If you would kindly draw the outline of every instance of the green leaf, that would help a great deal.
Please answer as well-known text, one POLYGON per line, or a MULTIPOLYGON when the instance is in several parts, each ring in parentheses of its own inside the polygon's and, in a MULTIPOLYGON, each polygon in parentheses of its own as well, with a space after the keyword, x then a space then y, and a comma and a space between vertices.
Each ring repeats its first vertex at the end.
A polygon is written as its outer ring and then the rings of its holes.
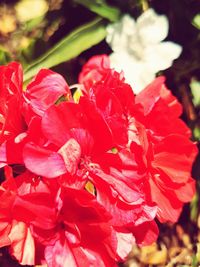
MULTIPOLYGON (((198 241, 197 246, 197 250, 196 254, 197 262, 198 264, 200 261, 200 244, 198 241)), ((197 266, 198 266, 198 265, 197 264, 197 266)))
POLYGON ((10 60, 11 62, 11 57, 9 53, 4 47, 0 46, 0 65, 4 65, 8 63, 10 60))
POLYGON ((73 0, 77 3, 82 5, 90 10, 95 13, 102 17, 107 19, 113 22, 117 21, 119 19, 120 13, 119 9, 115 7, 109 5, 103 0, 73 0))
POLYGON ((199 197, 198 192, 196 192, 190 204, 190 217, 191 221, 195 222, 197 221, 198 213, 198 209, 199 211, 198 207, 199 197))
POLYGON ((199 142, 200 138, 200 130, 199 126, 196 126, 193 130, 193 135, 196 141, 197 139, 199 142))
POLYGON ((18 61, 20 61, 21 64, 22 62, 23 67, 26 68, 30 65, 28 64, 33 61, 32 58, 32 54, 33 56, 36 40, 37 39, 31 38, 26 38, 25 41, 24 45, 23 45, 20 47, 19 48, 17 57, 18 61))
POLYGON ((64 62, 76 57, 84 51, 103 40, 105 38, 106 34, 105 26, 103 21, 100 17, 91 22, 84 25, 78 28, 72 32, 67 36, 59 42, 52 48, 30 65, 25 71, 24 80, 25 82, 31 78, 42 68, 50 68, 64 62))
POLYGON ((193 98, 193 103, 195 107, 198 106, 200 106, 200 82, 196 80, 192 80, 192 83, 191 81, 190 86, 193 98))
POLYGON ((43 22, 44 22, 44 16, 39 16, 41 17, 37 17, 30 20, 24 23, 25 25, 25 31, 29 32, 33 30, 33 29, 37 27, 43 22))
POLYGON ((190 267, 198 267, 198 260, 195 254, 194 256, 193 254, 192 259, 192 266, 190 267))
POLYGON ((200 13, 196 14, 198 15, 195 15, 194 19, 193 17, 192 23, 196 28, 200 30, 200 13))

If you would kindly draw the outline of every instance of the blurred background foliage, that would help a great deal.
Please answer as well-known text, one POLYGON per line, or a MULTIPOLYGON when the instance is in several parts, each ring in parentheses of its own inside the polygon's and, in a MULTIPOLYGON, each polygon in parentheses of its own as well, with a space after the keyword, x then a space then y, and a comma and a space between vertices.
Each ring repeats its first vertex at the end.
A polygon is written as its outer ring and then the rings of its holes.
MULTIPOLYGON (((181 55, 168 70, 162 72, 166 77, 167 85, 183 104, 183 118, 193 132, 193 139, 199 147, 200 135, 200 0, 106 0, 20 0, 12 1, 0 0, 0 65, 5 64, 13 60, 21 62, 25 70, 24 82, 26 82, 34 76, 40 68, 52 68, 64 76, 69 84, 77 83, 77 78, 82 66, 91 56, 104 53, 109 54, 111 51, 104 39, 106 35, 106 27, 109 23, 117 21, 123 13, 128 13, 136 18, 149 7, 154 8, 157 13, 167 15, 169 22, 169 31, 168 40, 176 42, 184 48, 181 55)), ((161 237, 157 243, 143 251, 138 248, 134 250, 134 256, 128 266, 199 266, 200 260, 200 236, 199 232, 200 226, 199 208, 200 174, 200 156, 198 156, 193 169, 193 176, 197 181, 197 192, 192 203, 185 208, 179 222, 175 227, 169 226, 161 226, 161 237), (181 264, 170 262, 170 258, 174 258, 179 252, 190 256, 190 265, 184 264, 185 258, 181 264), (162 232, 164 237, 172 235, 167 244, 163 241, 162 232), (175 248, 181 249, 170 253, 166 248, 175 248), (138 262, 139 257, 140 265, 132 265, 138 262)), ((8 261, 5 248, 0 259, 0 266, 5 267, 18 266, 17 263, 8 261)))

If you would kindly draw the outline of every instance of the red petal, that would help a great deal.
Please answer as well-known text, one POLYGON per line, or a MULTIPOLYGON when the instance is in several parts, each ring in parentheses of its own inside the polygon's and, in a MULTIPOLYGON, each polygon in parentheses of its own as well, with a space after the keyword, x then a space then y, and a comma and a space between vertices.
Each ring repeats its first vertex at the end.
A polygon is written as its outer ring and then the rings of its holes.
POLYGON ((57 100, 63 95, 67 95, 71 100, 71 93, 67 84, 62 76, 50 70, 44 69, 42 69, 35 77, 33 81, 27 86, 27 91, 26 89, 25 95, 28 99, 33 109, 37 114, 42 116, 43 112, 49 108, 50 106, 54 105, 57 100))
POLYGON ((158 143, 155 147, 155 152, 154 159, 152 163, 152 166, 165 172, 174 183, 183 183, 188 181, 192 167, 192 165, 197 153, 197 149, 195 145, 187 138, 183 136, 179 135, 170 135, 158 143))
POLYGON ((11 255, 15 257, 19 262, 20 264, 25 265, 34 265, 35 263, 35 249, 34 240, 31 234, 30 230, 26 225, 25 223, 15 221, 14 223, 13 221, 12 229, 9 235, 9 237, 11 241, 10 251, 11 255))
POLYGON ((82 70, 80 74, 79 75, 79 83, 83 83, 87 91, 88 90, 89 90, 94 83, 98 82, 107 71, 107 70, 110 66, 109 57, 106 55, 98 55, 90 58, 86 64, 84 65, 82 70))
POLYGON ((128 255, 130 252, 132 248, 134 243, 135 243, 135 240, 132 233, 129 232, 125 233, 116 232, 117 234, 118 243, 117 248, 117 253, 121 260, 125 260, 128 255))
POLYGON ((151 189, 152 195, 152 200, 157 203, 158 207, 158 209, 157 216, 161 223, 162 222, 173 222, 173 223, 177 221, 180 215, 182 208, 183 204, 177 197, 173 189, 170 189, 162 190, 162 188, 159 188, 153 180, 150 180, 151 189))
POLYGON ((137 105, 137 103, 143 104, 142 105, 144 109, 144 115, 147 115, 152 109, 155 104, 160 98, 160 92, 162 88, 165 78, 163 77, 158 77, 149 85, 137 95, 135 99, 137 105))
POLYGON ((80 108, 77 104, 73 103, 68 103, 65 102, 61 103, 57 106, 53 106, 46 111, 42 119, 42 127, 44 134, 51 142, 55 144, 59 147, 63 146, 71 136, 70 129, 73 128, 80 128, 81 122, 83 115, 83 114, 80 108))
POLYGON ((30 171, 38 175, 40 175, 49 178, 53 178, 63 174, 67 172, 64 161, 61 155, 55 152, 45 149, 33 144, 29 143, 25 145, 23 153, 23 157, 25 165, 30 171))
POLYGON ((68 172, 72 175, 74 175, 75 174, 78 167, 78 164, 80 160, 81 154, 81 148, 77 141, 75 139, 71 138, 58 150, 58 153, 63 157, 65 164, 65 166, 68 172))
POLYGON ((137 244, 142 246, 146 246, 151 244, 156 241, 158 237, 159 231, 157 224, 156 225, 155 221, 149 221, 151 222, 146 222, 138 226, 133 228, 133 233, 136 239, 137 244))
POLYGON ((70 247, 67 241, 63 239, 64 240, 57 240, 55 244, 52 246, 47 246, 45 249, 45 257, 48 267, 68 267, 66 266, 73 267, 79 267, 79 266, 73 254, 73 252, 70 247))

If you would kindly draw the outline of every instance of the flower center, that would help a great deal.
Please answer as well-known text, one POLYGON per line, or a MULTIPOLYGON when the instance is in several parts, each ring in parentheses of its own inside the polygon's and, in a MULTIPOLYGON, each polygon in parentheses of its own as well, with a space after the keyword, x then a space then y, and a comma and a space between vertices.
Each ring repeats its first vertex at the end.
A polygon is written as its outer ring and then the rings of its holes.
POLYGON ((100 166, 96 163, 93 163, 90 157, 89 156, 85 156, 81 158, 79 165, 79 170, 85 171, 84 172, 89 174, 90 172, 92 173, 96 173, 98 171, 99 167, 100 166))

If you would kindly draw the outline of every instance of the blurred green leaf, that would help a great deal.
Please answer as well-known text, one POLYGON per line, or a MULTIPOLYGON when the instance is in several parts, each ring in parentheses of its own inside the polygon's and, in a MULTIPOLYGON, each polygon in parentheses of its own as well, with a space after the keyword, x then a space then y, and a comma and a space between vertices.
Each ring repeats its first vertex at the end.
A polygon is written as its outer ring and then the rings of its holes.
POLYGON ((120 12, 118 8, 111 6, 110 6, 103 0, 74 0, 75 2, 84 6, 93 12, 98 14, 98 15, 111 21, 114 22, 118 20, 120 15, 120 12))
POLYGON ((193 131, 193 135, 196 140, 200 140, 200 128, 197 126, 196 126, 193 131))
POLYGON ((196 80, 192 80, 192 83, 191 81, 190 86, 193 98, 193 104, 196 106, 200 106, 200 82, 196 80))
POLYGON ((197 261, 199 264, 200 260, 200 243, 197 243, 197 250, 196 255, 197 261))
POLYGON ((190 217, 191 221, 195 222, 197 221, 198 213, 198 205, 199 197, 198 192, 196 192, 190 204, 190 217))
MULTIPOLYGON (((192 257, 192 261, 191 265, 192 263, 191 267, 198 267, 199 266, 198 261, 197 255, 193 255, 192 257)), ((197 245, 198 245, 198 244, 197 243, 197 245)))
POLYGON ((18 52, 18 59, 22 64, 24 68, 28 67, 29 62, 32 62, 32 58, 35 47, 36 39, 32 38, 28 38, 24 37, 24 41, 22 46, 20 48, 18 52))
POLYGON ((8 63, 11 59, 11 57, 8 51, 1 46, 0 47, 0 65, 4 65, 8 63))
POLYGON ((50 68, 78 56, 81 53, 104 39, 106 34, 105 26, 103 21, 100 17, 91 22, 84 25, 78 28, 72 32, 62 40, 59 42, 52 48, 30 65, 25 71, 24 81, 26 81, 33 77, 41 68, 50 68))
POLYGON ((36 27, 40 25, 44 20, 44 16, 39 16, 41 17, 37 17, 30 20, 26 22, 25 23, 26 28, 24 29, 27 31, 31 31, 36 27))
POLYGON ((195 15, 194 19, 193 17, 192 23, 196 28, 200 30, 200 13, 196 14, 198 15, 195 15))
POLYGON ((192 258, 192 266, 190 267, 198 267, 198 262, 196 257, 195 254, 192 258))

